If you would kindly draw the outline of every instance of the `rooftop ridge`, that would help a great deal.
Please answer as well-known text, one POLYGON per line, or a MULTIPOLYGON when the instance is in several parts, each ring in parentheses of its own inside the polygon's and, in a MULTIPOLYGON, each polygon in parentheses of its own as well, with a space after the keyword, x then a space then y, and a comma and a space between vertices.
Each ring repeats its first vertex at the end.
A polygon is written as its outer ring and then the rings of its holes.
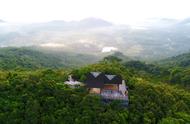
POLYGON ((102 72, 90 72, 96 79, 101 73, 102 72))
POLYGON ((117 75, 104 75, 110 80, 111 80, 117 75))

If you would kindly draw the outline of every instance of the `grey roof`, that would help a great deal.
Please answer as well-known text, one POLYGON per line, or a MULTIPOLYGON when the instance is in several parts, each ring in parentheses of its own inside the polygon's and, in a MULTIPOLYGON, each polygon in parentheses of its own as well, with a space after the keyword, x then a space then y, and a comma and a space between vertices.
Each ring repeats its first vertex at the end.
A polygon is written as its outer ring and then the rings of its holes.
POLYGON ((102 72, 90 72, 95 78, 99 76, 101 73, 102 72))
POLYGON ((117 75, 104 75, 110 80, 111 80, 117 75))

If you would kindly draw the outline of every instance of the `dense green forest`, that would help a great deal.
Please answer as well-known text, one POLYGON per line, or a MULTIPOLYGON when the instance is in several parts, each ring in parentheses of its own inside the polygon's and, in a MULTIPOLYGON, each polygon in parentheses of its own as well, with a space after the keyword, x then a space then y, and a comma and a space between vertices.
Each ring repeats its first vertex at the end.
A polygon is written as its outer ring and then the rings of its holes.
POLYGON ((168 67, 175 67, 173 66, 182 67, 190 67, 190 52, 188 53, 186 53, 176 56, 165 59, 158 62, 160 65, 168 67))
POLYGON ((0 77, 0 123, 3 124, 78 124, 190 124, 190 94, 189 90, 190 82, 189 76, 190 68, 173 66, 174 67, 161 66, 158 64, 149 64, 139 61, 123 61, 122 59, 115 56, 110 56, 106 57, 101 61, 95 64, 88 65, 78 68, 71 69, 63 68, 62 64, 59 65, 59 59, 52 58, 52 62, 48 55, 47 58, 40 54, 40 58, 36 57, 39 53, 32 53, 22 49, 11 49, 12 52, 0 52, 0 62, 5 64, 1 66, 0 77), (91 71, 99 71, 111 74, 117 74, 121 75, 129 87, 129 104, 127 108, 120 105, 120 101, 115 101, 110 103, 104 104, 99 96, 88 94, 86 87, 80 87, 73 90, 63 83, 67 80, 69 74, 71 74, 78 80, 83 82, 87 76, 85 75, 91 71), (43 62, 47 60, 49 64, 44 66, 43 62), (19 56, 10 56, 16 52, 19 56), (15 69, 16 66, 22 69, 15 69), (31 61, 30 56, 34 56, 31 61), (51 66, 51 62, 54 65, 58 66, 51 66), (5 62, 7 56, 9 56, 5 62))
POLYGON ((0 51, 0 69, 16 69, 20 68, 31 69, 44 68, 42 67, 52 68, 63 67, 63 65, 60 61, 62 60, 58 58, 53 56, 36 51, 24 48, 1 48, 0 51))
POLYGON ((175 57, 173 57, 159 61, 153 62, 154 63, 140 61, 138 60, 126 59, 126 57, 121 57, 122 56, 117 57, 115 54, 111 55, 108 56, 104 58, 104 61, 114 62, 118 62, 120 63, 136 75, 138 76, 136 77, 140 77, 154 83, 164 82, 169 84, 173 84, 175 85, 177 84, 184 87, 185 88, 190 89, 190 66, 189 68, 190 64, 188 66, 188 62, 190 62, 190 57, 188 57, 190 54, 190 53, 186 53, 175 57), (185 66, 181 63, 186 63, 186 66, 185 66))
POLYGON ((58 52, 49 50, 45 50, 41 49, 27 47, 19 48, 10 47, 8 48, 0 48, 0 69, 6 70, 21 69, 28 69, 26 70, 45 68, 57 69, 58 68, 72 68, 81 66, 92 63, 96 62, 99 59, 95 56, 83 54, 79 54, 62 52, 58 52))

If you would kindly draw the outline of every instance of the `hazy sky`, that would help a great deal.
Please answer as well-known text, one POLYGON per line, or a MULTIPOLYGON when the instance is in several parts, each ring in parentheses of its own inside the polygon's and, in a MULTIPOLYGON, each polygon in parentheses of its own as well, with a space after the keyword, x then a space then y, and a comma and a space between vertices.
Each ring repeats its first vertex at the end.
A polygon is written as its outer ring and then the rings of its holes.
POLYGON ((84 18, 91 17, 101 18, 115 23, 122 24, 133 24, 139 21, 142 21, 148 18, 175 18, 180 19, 190 17, 190 0, 0 0, 0 19, 11 22, 40 22, 54 20, 64 20, 68 21, 73 20, 79 20, 84 18))

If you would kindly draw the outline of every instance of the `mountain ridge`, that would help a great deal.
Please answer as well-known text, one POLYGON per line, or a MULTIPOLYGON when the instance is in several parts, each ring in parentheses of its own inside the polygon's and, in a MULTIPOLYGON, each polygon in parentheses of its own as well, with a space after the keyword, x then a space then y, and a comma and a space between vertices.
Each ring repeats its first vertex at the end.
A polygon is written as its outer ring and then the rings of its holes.
POLYGON ((82 54, 69 53, 65 53, 57 51, 46 50, 37 48, 27 47, 18 48, 12 47, 7 47, 3 48, 0 48, 0 71, 1 69, 10 70, 20 68, 27 69, 31 69, 50 68, 54 69, 65 68, 70 68, 79 67, 86 64, 95 63, 99 59, 94 56, 82 54))
POLYGON ((181 54, 171 57, 170 57, 166 59, 159 61, 158 64, 163 65, 161 66, 174 67, 182 67, 183 68, 190 67, 190 52, 185 53, 181 54))
MULTIPOLYGON (((70 22, 59 20, 55 20, 50 22, 42 23, 38 23, 13 27, 9 25, 6 29, 11 29, 10 32, 5 33, 2 29, 7 27, 0 27, 2 35, 0 35, 0 46, 44 46, 60 48, 64 51, 93 54, 95 53, 100 54, 104 48, 112 48, 117 49, 126 55, 131 57, 136 58, 147 60, 151 59, 156 60, 165 58, 185 52, 190 49, 190 43, 189 45, 190 36, 189 38, 190 27, 179 23, 171 24, 168 22, 174 22, 177 20, 163 19, 159 19, 164 21, 159 21, 162 28, 154 27, 155 26, 144 27, 144 29, 135 29, 129 26, 117 25, 111 23, 101 19, 91 18, 78 21, 70 21, 70 22), (11 35, 14 31, 14 37, 11 35)), ((179 22, 183 22, 183 20, 178 20, 179 22)))

